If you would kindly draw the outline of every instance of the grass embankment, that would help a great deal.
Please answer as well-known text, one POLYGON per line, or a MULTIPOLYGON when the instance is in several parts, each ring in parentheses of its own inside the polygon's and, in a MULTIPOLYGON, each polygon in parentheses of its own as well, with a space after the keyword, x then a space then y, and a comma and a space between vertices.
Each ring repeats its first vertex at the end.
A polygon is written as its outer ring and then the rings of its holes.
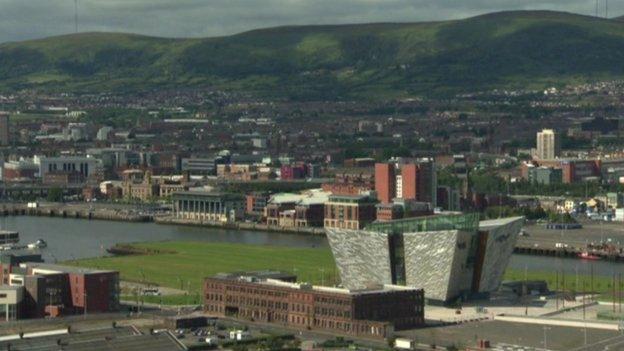
MULTIPOLYGON (((306 281, 315 284, 334 284, 337 274, 333 257, 330 250, 326 248, 301 248, 223 243, 178 241, 149 242, 131 245, 139 251, 144 251, 148 254, 120 256, 78 260, 69 264, 101 269, 111 269, 120 271, 121 279, 125 281, 140 282, 179 289, 190 292, 189 300, 197 298, 200 294, 203 278, 222 272, 246 271, 267 269, 287 271, 295 273, 301 281, 306 281)), ((175 295, 173 296, 163 296, 163 304, 177 304, 188 301, 186 296, 175 295)), ((146 297, 146 302, 160 303, 160 297, 146 297)), ((132 299, 131 293, 126 293, 124 298, 132 299)))
MULTIPOLYGON (((306 281, 315 284, 334 284, 337 279, 337 272, 331 252, 328 248, 301 248, 225 243, 174 241, 142 243, 129 245, 137 254, 131 255, 78 260, 69 263, 92 268, 119 270, 123 281, 141 282, 183 290, 189 292, 188 296, 184 295, 162 296, 162 303, 173 305, 199 302, 203 278, 222 272, 227 272, 270 269, 292 272, 298 276, 300 281, 306 281)), ((601 300, 608 300, 612 298, 612 277, 596 276, 592 277, 585 275, 565 274, 565 290, 579 292, 592 290, 601 294, 601 300)), ((555 272, 528 271, 526 276, 527 280, 545 280, 551 290, 564 290, 564 280, 561 274, 557 277, 555 272)), ((507 269, 504 280, 525 280, 525 271, 520 269, 507 269)), ((155 296, 145 296, 145 302, 160 303, 161 297, 155 296)), ((132 300, 136 297, 129 292, 122 292, 124 299, 132 300)))

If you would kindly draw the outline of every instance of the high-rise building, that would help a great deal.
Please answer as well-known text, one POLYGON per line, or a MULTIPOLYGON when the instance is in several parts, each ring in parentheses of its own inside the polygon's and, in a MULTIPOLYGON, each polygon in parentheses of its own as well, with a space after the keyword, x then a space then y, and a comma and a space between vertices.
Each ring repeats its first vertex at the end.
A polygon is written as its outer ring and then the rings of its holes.
POLYGON ((396 196, 396 184, 395 165, 388 163, 377 163, 375 166, 375 190, 377 193, 378 198, 381 203, 390 203, 396 196))
POLYGON ((382 204, 391 203, 394 198, 399 198, 429 203, 433 206, 436 206, 437 189, 437 181, 435 163, 430 159, 420 159, 416 161, 408 163, 378 163, 375 167, 375 189, 377 192, 378 198, 382 204))
POLYGON ((0 146, 8 146, 10 143, 9 120, 9 115, 6 113, 0 112, 0 146))
POLYGON ((560 141, 559 136, 554 130, 550 129, 545 129, 537 133, 536 150, 536 157, 543 160, 546 159, 554 159, 559 156, 560 152, 560 141))

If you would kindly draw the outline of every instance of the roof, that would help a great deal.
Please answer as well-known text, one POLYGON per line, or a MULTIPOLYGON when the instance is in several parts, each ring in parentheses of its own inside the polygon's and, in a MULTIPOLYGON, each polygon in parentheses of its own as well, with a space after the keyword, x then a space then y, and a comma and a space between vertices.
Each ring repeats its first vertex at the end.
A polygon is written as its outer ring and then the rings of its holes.
POLYGON ((520 217, 511 217, 503 218, 488 220, 480 221, 479 224, 479 229, 489 229, 493 227, 497 227, 501 226, 520 220, 524 220, 524 217, 518 216, 520 217))
POLYGON ((274 204, 280 204, 293 203, 299 205, 306 205, 323 204, 328 201, 329 197, 332 193, 323 191, 320 189, 313 189, 300 194, 290 193, 281 193, 275 194, 270 198, 269 203, 274 204))
POLYGON ((144 334, 137 333, 135 329, 128 327, 123 328, 112 328, 83 331, 74 331, 70 334, 65 333, 40 336, 27 337, 23 339, 8 340, 0 342, 0 349, 7 349, 7 345, 11 344, 11 350, 26 350, 55 351, 59 350, 58 340, 61 340, 63 350, 72 351, 103 351, 116 350, 139 351, 159 351, 186 350, 170 333, 144 334))
POLYGON ((364 229, 368 231, 379 232, 393 234, 449 230, 457 230, 476 231, 479 226, 479 213, 470 213, 468 214, 436 215, 432 216, 418 217, 371 223, 364 229))
POLYGON ((88 268, 81 267, 67 266, 54 264, 42 263, 31 262, 27 262, 20 265, 33 269, 37 269, 62 273, 90 274, 107 273, 117 273, 117 271, 109 270, 92 269, 88 268))
POLYGON ((363 289, 352 290, 343 288, 323 286, 317 286, 306 283, 288 281, 266 277, 260 277, 252 275, 240 274, 239 273, 225 274, 221 273, 212 278, 218 279, 236 281, 273 287, 309 291, 348 295, 362 295, 389 292, 398 291, 417 291, 422 290, 416 288, 389 284, 381 285, 376 285, 363 289))
POLYGON ((190 190, 192 191, 185 191, 175 192, 172 196, 185 196, 208 197, 219 198, 236 199, 241 199, 245 198, 242 195, 233 193, 227 193, 208 191, 196 191, 190 190))

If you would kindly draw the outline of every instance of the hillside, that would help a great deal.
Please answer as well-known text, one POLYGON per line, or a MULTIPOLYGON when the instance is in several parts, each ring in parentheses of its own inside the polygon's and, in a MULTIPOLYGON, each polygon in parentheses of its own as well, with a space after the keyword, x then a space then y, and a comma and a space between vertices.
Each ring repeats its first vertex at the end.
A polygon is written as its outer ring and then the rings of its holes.
POLYGON ((502 87, 521 88, 536 88, 567 83, 624 77, 624 22, 556 12, 540 11, 519 11, 495 13, 456 21, 418 23, 280 27, 251 31, 231 36, 201 39, 166 39, 127 34, 103 33, 85 33, 0 45, 0 89, 36 88, 54 90, 92 91, 135 90, 181 86, 214 86, 225 89, 237 89, 259 94, 298 99, 306 98, 379 97, 419 94, 442 94, 502 87))

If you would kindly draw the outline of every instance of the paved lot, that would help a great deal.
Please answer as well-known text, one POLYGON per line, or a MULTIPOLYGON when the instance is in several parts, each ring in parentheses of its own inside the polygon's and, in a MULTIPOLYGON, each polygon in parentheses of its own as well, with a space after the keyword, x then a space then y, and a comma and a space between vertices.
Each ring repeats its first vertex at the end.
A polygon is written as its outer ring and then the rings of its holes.
MULTIPOLYGON (((401 336, 410 338, 422 343, 446 346, 454 345, 463 347, 470 346, 475 346, 478 339, 487 339, 494 343, 501 343, 527 346, 535 348, 544 348, 544 340, 546 340, 546 347, 550 350, 571 350, 585 346, 585 331, 581 328, 548 326, 545 330, 544 326, 496 321, 486 321, 482 322, 468 323, 452 326, 427 328, 402 332, 397 332, 401 336)), ((612 341, 617 343, 622 336, 618 332, 587 329, 587 344, 592 345, 600 342, 603 343, 586 350, 603 349, 600 345, 607 345, 612 341)), ((612 351, 618 348, 611 348, 612 351)))

